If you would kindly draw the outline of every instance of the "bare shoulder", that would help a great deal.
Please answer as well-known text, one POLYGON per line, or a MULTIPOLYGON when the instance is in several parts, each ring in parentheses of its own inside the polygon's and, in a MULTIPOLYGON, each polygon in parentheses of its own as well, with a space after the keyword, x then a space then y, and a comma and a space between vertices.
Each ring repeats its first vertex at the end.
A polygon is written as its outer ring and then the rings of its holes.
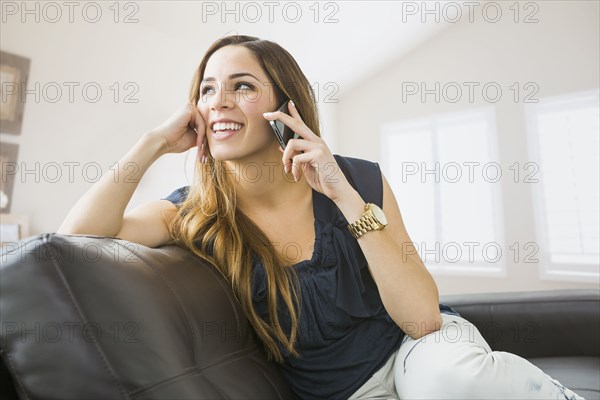
POLYGON ((172 239, 168 231, 167 227, 177 213, 177 209, 175 205, 167 200, 154 200, 140 205, 129 212, 124 217, 121 229, 116 236, 117 238, 137 243, 149 247, 158 247, 171 241, 172 239))

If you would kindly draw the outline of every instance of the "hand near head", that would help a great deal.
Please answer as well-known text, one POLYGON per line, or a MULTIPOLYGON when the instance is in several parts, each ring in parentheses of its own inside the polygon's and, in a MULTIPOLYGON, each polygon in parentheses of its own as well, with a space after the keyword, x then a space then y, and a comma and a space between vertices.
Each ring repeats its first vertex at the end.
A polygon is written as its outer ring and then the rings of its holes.
POLYGON ((299 180, 302 174, 306 177, 307 182, 312 188, 337 202, 353 189, 344 175, 324 140, 313 132, 303 121, 294 104, 291 100, 288 104, 289 115, 279 111, 263 114, 264 118, 270 121, 278 119, 299 135, 302 139, 290 139, 285 150, 278 148, 283 152, 282 160, 287 172, 292 172, 295 180, 299 180))
POLYGON ((205 138, 206 128, 206 123, 197 108, 190 102, 179 109, 174 113, 164 122, 152 130, 151 134, 163 141, 164 153, 180 153, 190 149, 199 143, 203 144, 204 149, 201 150, 207 151, 207 147, 205 138))

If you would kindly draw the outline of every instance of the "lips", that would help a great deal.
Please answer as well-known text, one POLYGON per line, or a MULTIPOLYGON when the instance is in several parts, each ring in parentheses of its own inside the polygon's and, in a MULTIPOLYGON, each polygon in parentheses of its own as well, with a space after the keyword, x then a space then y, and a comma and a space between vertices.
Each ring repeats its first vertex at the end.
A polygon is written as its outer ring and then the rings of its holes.
POLYGON ((215 120, 210 123, 210 128, 214 130, 215 131, 227 129, 239 129, 243 124, 236 121, 225 119, 221 119, 219 120, 215 120))
POLYGON ((218 141, 226 140, 230 138, 240 132, 244 129, 244 126, 240 127, 242 128, 236 130, 230 129, 228 129, 220 130, 216 132, 211 129, 211 134, 212 138, 218 141))

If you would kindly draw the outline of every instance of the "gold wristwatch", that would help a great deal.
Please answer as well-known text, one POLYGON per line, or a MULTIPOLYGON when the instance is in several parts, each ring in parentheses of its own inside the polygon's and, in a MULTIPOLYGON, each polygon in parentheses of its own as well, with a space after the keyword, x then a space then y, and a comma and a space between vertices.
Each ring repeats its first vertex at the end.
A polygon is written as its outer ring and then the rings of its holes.
POLYGON ((352 234, 357 239, 368 231, 379 230, 384 229, 387 224, 387 220, 381 208, 372 203, 365 203, 365 211, 361 217, 356 221, 348 225, 348 228, 352 234))

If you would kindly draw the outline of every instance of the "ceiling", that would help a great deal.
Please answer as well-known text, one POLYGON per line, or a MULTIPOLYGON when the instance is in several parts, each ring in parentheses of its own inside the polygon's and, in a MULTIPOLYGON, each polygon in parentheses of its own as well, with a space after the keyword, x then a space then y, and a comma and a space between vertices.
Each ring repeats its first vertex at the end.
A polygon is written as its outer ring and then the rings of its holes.
POLYGON ((189 41, 190 47, 206 49, 217 38, 235 33, 250 35, 277 42, 292 54, 311 82, 317 85, 323 96, 330 94, 340 95, 372 76, 387 65, 410 52, 414 48, 446 28, 448 23, 437 23, 430 17, 426 23, 421 22, 420 14, 412 15, 406 11, 419 7, 422 2, 388 1, 355 1, 317 2, 313 1, 279 2, 239 2, 149 1, 139 3, 139 20, 148 28, 182 41, 189 41))

